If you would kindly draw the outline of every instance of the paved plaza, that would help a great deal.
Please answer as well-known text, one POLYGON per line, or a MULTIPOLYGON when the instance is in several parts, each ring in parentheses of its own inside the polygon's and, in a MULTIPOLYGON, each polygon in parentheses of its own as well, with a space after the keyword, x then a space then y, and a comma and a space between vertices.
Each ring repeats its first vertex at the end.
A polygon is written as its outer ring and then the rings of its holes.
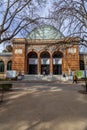
POLYGON ((35 83, 29 82, 21 83, 21 81, 18 83, 15 82, 13 85, 12 91, 8 92, 5 93, 4 97, 4 101, 1 105, 0 103, 0 130, 87 130, 87 94, 84 94, 80 92, 85 88, 80 84, 82 83, 74 84, 70 83, 50 82, 33 82, 35 83))

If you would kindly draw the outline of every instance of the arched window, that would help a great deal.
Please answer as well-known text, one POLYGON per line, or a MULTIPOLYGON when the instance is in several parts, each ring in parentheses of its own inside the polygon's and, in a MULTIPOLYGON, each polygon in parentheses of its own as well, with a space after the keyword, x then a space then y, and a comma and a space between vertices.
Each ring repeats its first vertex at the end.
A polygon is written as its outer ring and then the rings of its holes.
POLYGON ((50 58, 50 54, 47 52, 42 52, 40 57, 43 58, 50 58))
POLYGON ((58 52, 54 52, 53 55, 53 74, 57 75, 57 74, 61 75, 62 73, 62 61, 63 53, 59 51, 58 52))
POLYGON ((45 52, 42 52, 40 56, 41 60, 41 74, 46 74, 47 76, 50 72, 50 54, 48 52, 44 51, 45 52))
POLYGON ((34 52, 30 52, 28 55, 29 58, 37 58, 37 54, 34 52))
POLYGON ((84 65, 84 61, 82 60, 80 60, 80 70, 84 70, 85 69, 84 65))
POLYGON ((61 52, 54 52, 53 57, 54 58, 62 58, 63 57, 63 53, 61 52))
POLYGON ((38 61, 38 57, 37 53, 32 51, 32 52, 29 53, 27 57, 27 69, 29 74, 37 74, 37 67, 38 61))
POLYGON ((12 70, 12 61, 8 61, 7 66, 7 70, 12 70))
POLYGON ((0 72, 4 72, 4 62, 2 61, 0 61, 0 72))

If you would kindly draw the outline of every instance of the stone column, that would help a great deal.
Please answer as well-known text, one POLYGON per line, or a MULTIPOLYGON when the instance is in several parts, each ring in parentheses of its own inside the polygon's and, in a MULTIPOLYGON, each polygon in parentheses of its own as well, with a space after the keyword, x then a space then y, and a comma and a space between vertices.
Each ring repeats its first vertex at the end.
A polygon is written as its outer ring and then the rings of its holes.
POLYGON ((38 71, 38 75, 42 74, 41 73, 41 63, 40 54, 38 54, 38 66, 37 67, 38 71))
POLYGON ((29 70, 29 60, 27 52, 26 55, 25 60, 26 58, 25 65, 25 74, 28 74, 29 70))
POLYGON ((4 73, 6 73, 7 69, 7 61, 5 59, 4 64, 4 73))
POLYGON ((5 60, 4 65, 4 78, 6 78, 6 74, 7 68, 7 62, 5 60))
POLYGON ((53 59, 51 55, 50 58, 50 75, 53 75, 53 59))
POLYGON ((4 71, 6 74, 7 68, 7 64, 5 64, 4 67, 4 71))

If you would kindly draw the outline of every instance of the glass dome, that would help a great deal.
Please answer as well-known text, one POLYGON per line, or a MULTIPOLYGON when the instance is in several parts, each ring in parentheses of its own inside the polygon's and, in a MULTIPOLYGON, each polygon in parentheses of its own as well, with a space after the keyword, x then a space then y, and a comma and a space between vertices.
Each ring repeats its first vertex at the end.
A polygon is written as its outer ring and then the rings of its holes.
POLYGON ((54 27, 50 25, 44 25, 42 26, 41 26, 37 28, 36 28, 29 33, 27 38, 30 39, 43 39, 41 40, 52 39, 50 40, 55 39, 60 39, 64 37, 62 33, 54 27))

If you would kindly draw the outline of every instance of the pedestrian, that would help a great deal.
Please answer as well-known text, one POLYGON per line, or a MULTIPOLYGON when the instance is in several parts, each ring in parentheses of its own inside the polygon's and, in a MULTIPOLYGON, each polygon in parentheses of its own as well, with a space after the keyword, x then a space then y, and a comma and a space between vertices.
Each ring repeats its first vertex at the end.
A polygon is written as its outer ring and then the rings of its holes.
POLYGON ((64 72, 63 77, 66 77, 65 73, 64 72))
POLYGON ((45 76, 46 72, 45 74, 45 69, 43 72, 43 76, 45 76))
POLYGON ((77 83, 77 77, 75 73, 73 76, 73 84, 74 82, 77 83))

